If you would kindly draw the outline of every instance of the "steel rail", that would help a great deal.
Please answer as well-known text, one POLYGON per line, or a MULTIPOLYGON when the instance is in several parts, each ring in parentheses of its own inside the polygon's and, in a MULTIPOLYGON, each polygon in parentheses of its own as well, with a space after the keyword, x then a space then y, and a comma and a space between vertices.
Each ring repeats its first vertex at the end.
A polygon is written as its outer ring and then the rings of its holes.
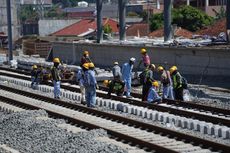
MULTIPOLYGON (((141 102, 140 100, 130 99, 122 97, 111 95, 111 99, 119 101, 126 103, 132 104, 133 105, 147 108, 163 112, 167 112, 172 114, 179 115, 185 117, 196 119, 204 121, 209 122, 216 124, 223 125, 230 127, 230 119, 228 119, 212 116, 204 114, 197 113, 184 110, 179 110, 175 108, 167 107, 156 104, 147 103, 145 102, 141 102)), ((0 71, 0 75, 4 75, 7 76, 21 79, 30 81, 30 78, 23 76, 12 74, 1 72, 0 71)), ((80 92, 80 88, 73 87, 68 85, 61 84, 61 88, 74 92, 80 92)), ((224 115, 228 115, 229 114, 229 110, 225 109, 213 108, 213 110, 219 110, 215 113, 220 113, 224 112, 224 115), (218 111, 220 110, 222 110, 222 111, 218 111)), ((107 98, 107 94, 99 92, 97 92, 97 96, 105 98, 107 98)), ((53 86, 51 82, 48 82, 48 85, 53 86)), ((209 107, 210 110, 213 107, 209 107)), ((205 106, 205 104, 203 108, 207 107, 205 106)))
MULTIPOLYGON (((138 121, 128 118, 97 110, 86 107, 81 105, 69 103, 61 100, 59 100, 44 96, 28 92, 5 86, 0 85, 0 89, 6 90, 12 92, 13 92, 26 96, 41 100, 50 103, 57 105, 63 106, 69 108, 80 111, 85 112, 108 119, 123 123, 123 124, 132 125, 139 128, 154 132, 155 133, 161 133, 161 135, 167 135, 172 138, 176 138, 177 140, 181 140, 196 145, 202 145, 202 148, 211 148, 211 150, 219 151, 220 150, 224 152, 228 152, 230 148, 230 146, 203 139, 193 136, 189 135, 179 132, 164 128, 156 126, 151 124, 138 121)), ((132 138, 128 137, 127 141, 128 141, 132 140, 132 144, 133 143, 140 146, 149 148, 148 144, 145 145, 145 143, 141 142, 141 144, 137 144, 139 140, 135 141, 132 138)), ((118 133, 114 131, 110 131, 109 133, 113 135, 114 132, 116 136, 120 135, 118 133)), ((50 113, 59 114, 60 116, 60 113, 54 112, 47 112, 50 113)), ((157 146, 154 146, 154 147, 150 149, 153 149, 157 146)), ((0 96, 0 100, 1 98, 3 96, 0 96)), ((89 123, 84 123, 87 124, 91 124, 89 123)), ((124 139, 123 137, 120 139, 124 139)), ((108 130, 110 129, 105 129, 108 130)))

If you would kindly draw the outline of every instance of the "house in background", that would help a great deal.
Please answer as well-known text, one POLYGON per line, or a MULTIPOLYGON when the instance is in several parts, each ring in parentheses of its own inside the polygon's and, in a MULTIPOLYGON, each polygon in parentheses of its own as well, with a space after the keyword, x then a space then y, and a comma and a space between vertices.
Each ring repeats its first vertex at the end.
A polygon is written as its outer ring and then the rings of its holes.
MULTIPOLYGON (((96 38, 97 23, 95 19, 82 19, 82 20, 64 28, 51 34, 52 36, 61 37, 72 37, 89 38, 96 38)), ((111 33, 114 35, 118 35, 119 30, 118 27, 118 22, 112 19, 108 18, 104 18, 103 21, 103 26, 109 25, 111 28, 111 33)))

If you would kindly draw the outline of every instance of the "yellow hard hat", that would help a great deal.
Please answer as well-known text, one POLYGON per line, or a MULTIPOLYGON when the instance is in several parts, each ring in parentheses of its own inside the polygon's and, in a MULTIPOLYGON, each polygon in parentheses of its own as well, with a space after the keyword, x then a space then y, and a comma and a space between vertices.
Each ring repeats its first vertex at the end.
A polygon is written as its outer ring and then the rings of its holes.
POLYGON ((89 69, 89 63, 84 63, 83 66, 85 69, 89 69))
POLYGON ((90 53, 88 51, 84 51, 84 55, 85 55, 90 53))
POLYGON ((145 48, 142 48, 141 50, 141 54, 146 53, 147 52, 145 48))
POLYGON ((153 86, 158 87, 159 87, 159 83, 157 81, 153 81, 152 84, 153 86))
POLYGON ((53 61, 55 63, 60 63, 60 59, 58 58, 54 58, 53 61))
POLYGON ((157 70, 159 71, 157 72, 162 71, 165 69, 161 66, 158 66, 157 70))
POLYGON ((104 80, 103 83, 103 85, 107 87, 109 84, 109 80, 104 80))
POLYGON ((177 68, 176 66, 173 66, 169 69, 170 73, 171 74, 178 69, 177 68))
POLYGON ((32 67, 33 69, 37 69, 37 65, 33 65, 32 67))
POLYGON ((94 68, 95 67, 94 63, 90 62, 92 63, 89 63, 89 68, 94 68))

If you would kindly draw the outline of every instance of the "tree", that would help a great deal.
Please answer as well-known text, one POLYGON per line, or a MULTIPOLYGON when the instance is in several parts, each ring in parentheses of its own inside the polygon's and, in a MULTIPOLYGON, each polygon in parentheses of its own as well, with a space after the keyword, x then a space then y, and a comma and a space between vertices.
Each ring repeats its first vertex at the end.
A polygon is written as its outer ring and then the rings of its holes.
POLYGON ((31 5, 24 5, 26 6, 22 6, 19 13, 19 17, 22 22, 26 22, 24 21, 29 20, 38 21, 39 17, 39 14, 35 11, 33 6, 31 5))
POLYGON ((173 20, 172 24, 176 24, 181 27, 191 31, 195 31, 200 29, 205 26, 207 26, 213 23, 214 19, 203 12, 202 11, 191 6, 183 6, 177 9, 173 9, 172 13, 173 15, 173 20))
POLYGON ((162 27, 163 27, 163 13, 158 13, 160 14, 155 14, 151 16, 149 20, 150 20, 150 30, 153 31, 158 29, 162 27))
MULTIPOLYGON (((190 31, 195 31, 200 29, 205 26, 212 24, 214 19, 203 12, 202 11, 191 6, 183 6, 175 10, 174 8, 172 11, 172 24, 175 24, 181 27, 190 31)), ((160 28, 163 27, 163 13, 159 13, 161 14, 155 14, 150 17, 150 30, 152 31, 160 28)))

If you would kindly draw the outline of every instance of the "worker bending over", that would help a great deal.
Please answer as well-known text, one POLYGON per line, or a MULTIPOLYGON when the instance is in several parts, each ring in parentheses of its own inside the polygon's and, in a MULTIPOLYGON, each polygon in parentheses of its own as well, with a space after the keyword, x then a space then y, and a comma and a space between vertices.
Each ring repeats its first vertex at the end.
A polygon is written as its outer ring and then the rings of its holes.
POLYGON ((54 98, 59 99, 60 99, 60 87, 61 79, 59 66, 60 62, 60 59, 58 58, 54 58, 53 61, 54 64, 51 70, 51 73, 54 86, 54 98))
POLYGON ((117 96, 122 96, 124 92, 124 86, 125 86, 124 82, 123 82, 120 80, 114 80, 112 81, 108 80, 104 80, 103 84, 104 86, 109 88, 108 93, 108 98, 111 98, 111 94, 112 92, 116 93, 117 96))
POLYGON ((121 80, 122 74, 121 73, 121 69, 118 62, 114 62, 114 67, 113 65, 112 71, 114 79, 115 80, 121 80))

